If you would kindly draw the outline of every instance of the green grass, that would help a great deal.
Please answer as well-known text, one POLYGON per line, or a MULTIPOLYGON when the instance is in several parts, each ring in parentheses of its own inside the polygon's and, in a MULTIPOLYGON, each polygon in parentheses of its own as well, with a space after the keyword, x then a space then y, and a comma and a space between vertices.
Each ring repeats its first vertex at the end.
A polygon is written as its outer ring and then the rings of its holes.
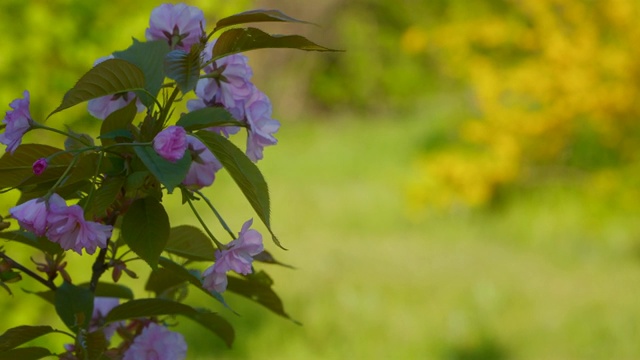
MULTIPOLYGON (((512 194, 511 201, 492 211, 408 214, 404 188, 411 176, 411 164, 429 128, 439 119, 415 118, 400 122, 396 119, 347 121, 285 122, 279 135, 280 145, 266 149, 265 158, 259 164, 271 187, 273 226, 288 251, 283 251, 267 241, 267 248, 282 262, 296 266, 296 270, 261 264, 256 265, 270 274, 289 314, 304 326, 279 317, 242 298, 228 294, 227 300, 242 316, 235 316, 199 294, 192 293, 187 300, 192 305, 212 307, 232 322, 236 329, 236 345, 230 350, 200 327, 181 318, 179 326, 190 344, 190 359, 567 359, 640 358, 637 340, 640 336, 640 264, 637 250, 640 228, 633 213, 560 185, 547 189, 512 194)), ((254 213, 226 174, 222 174, 207 193, 235 231, 254 213)), ((6 299, 4 326, 52 322, 56 316, 38 300, 34 300, 13 286, 16 296, 6 299), (41 316, 33 308, 50 311, 41 316)), ((179 198, 170 196, 172 223, 196 223, 190 214, 178 206, 179 198)), ((19 286, 32 289, 38 286, 27 282, 19 286)), ((54 344, 63 339, 52 336, 54 344)), ((222 238, 221 228, 213 229, 222 238)))

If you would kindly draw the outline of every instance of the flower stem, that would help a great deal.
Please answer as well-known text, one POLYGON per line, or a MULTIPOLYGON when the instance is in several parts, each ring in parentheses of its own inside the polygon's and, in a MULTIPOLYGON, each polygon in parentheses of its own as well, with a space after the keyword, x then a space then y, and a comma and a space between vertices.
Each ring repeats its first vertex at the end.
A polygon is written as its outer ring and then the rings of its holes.
POLYGON ((89 143, 84 139, 82 138, 66 132, 53 128, 47 126, 33 121, 32 126, 35 129, 41 129, 50 131, 72 138, 89 147, 93 147, 93 144, 89 143))
POLYGON ((50 289, 54 291, 56 290, 56 286, 52 281, 44 279, 44 278, 25 267, 14 260, 8 256, 4 252, 0 252, 0 258, 1 258, 11 264, 11 267, 17 269, 21 271, 27 275, 41 283, 50 289))
POLYGON ((218 241, 214 235, 211 232, 206 225, 204 221, 194 206, 191 199, 187 198, 187 201, 191 209, 203 227, 205 231, 213 241, 218 249, 222 250, 223 248, 224 250, 224 245, 218 241))
POLYGON ((213 212, 225 230, 229 233, 233 240, 236 238, 233 232, 226 223, 207 197, 200 191, 196 189, 195 193, 202 197, 207 204, 213 212))

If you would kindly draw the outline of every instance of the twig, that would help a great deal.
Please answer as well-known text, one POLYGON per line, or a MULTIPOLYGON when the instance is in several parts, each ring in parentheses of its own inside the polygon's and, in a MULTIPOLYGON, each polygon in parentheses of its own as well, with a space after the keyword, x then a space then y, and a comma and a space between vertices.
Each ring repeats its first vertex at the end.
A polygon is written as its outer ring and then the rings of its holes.
POLYGON ((55 284, 51 281, 45 279, 17 262, 8 256, 4 252, 0 252, 0 258, 6 261, 10 264, 12 268, 18 269, 27 275, 41 283, 53 291, 57 290, 55 284))

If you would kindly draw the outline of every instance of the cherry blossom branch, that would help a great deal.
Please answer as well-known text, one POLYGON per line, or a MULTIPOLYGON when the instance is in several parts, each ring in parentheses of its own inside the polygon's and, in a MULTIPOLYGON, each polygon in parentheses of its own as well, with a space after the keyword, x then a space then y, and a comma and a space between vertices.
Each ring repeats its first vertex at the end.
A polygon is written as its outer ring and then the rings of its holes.
MULTIPOLYGON (((90 291, 94 293, 97 287, 100 278, 109 267, 109 263, 105 261, 107 252, 112 238, 108 238, 105 247, 100 249, 97 257, 92 266, 92 274, 89 286, 90 291)), ((113 213, 104 224, 114 226, 118 215, 118 211, 113 213)))
POLYGON ((8 262, 11 266, 13 268, 17 269, 21 271, 25 274, 41 283, 53 291, 57 289, 53 281, 44 279, 44 278, 25 267, 14 260, 5 254, 4 252, 0 252, 0 258, 8 262))

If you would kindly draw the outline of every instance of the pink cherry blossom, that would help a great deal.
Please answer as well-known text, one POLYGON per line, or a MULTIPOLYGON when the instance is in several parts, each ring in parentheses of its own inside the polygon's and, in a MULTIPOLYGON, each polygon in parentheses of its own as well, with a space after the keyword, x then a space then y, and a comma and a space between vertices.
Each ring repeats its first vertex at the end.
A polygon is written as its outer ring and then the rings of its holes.
MULTIPOLYGON (((245 115, 244 104, 252 95, 255 90, 254 86, 250 80, 253 75, 253 71, 248 64, 248 58, 240 54, 233 54, 217 60, 204 68, 204 72, 208 74, 219 72, 221 76, 214 78, 205 78, 198 81, 195 92, 198 97, 208 104, 219 104, 223 106, 238 120, 243 120, 245 115)), ((215 42, 209 42, 205 48, 204 53, 204 61, 210 61, 215 42)))
POLYGON ((192 157, 192 162, 185 179, 181 182, 191 190, 196 190, 210 185, 214 182, 216 172, 222 168, 222 165, 219 161, 203 143, 195 137, 187 135, 188 149, 192 157))
MULTIPOLYGON (((48 206, 45 200, 41 198, 30 200, 12 208, 9 211, 12 217, 16 219, 21 227, 26 230, 32 232, 38 236, 43 236, 47 229, 47 224, 48 206)), ((64 200, 56 194, 53 194, 49 201, 52 202, 59 201, 61 200, 64 204, 64 200)))
POLYGON ((41 158, 34 162, 34 163, 32 167, 34 174, 37 176, 41 175, 46 169, 48 167, 48 163, 46 159, 45 158, 41 158))
POLYGON ((183 50, 188 52, 193 45, 199 42, 201 37, 204 35, 203 31, 206 27, 206 23, 204 17, 204 13, 198 8, 180 3, 175 5, 171 4, 163 4, 153 9, 150 17, 149 26, 146 30, 146 38, 148 41, 157 40, 166 40, 173 48, 183 50))
POLYGON ((280 124, 278 121, 271 118, 272 108, 271 102, 265 94, 259 91, 255 91, 252 96, 245 105, 246 115, 246 120, 249 126, 248 133, 246 154, 254 163, 263 158, 263 147, 277 144, 277 139, 272 135, 279 130, 280 124))
POLYGON ((7 111, 3 123, 6 124, 5 132, 0 135, 0 143, 1 143, 7 146, 6 151, 12 154, 21 143, 23 135, 31 128, 32 119, 29 108, 30 104, 30 94, 26 89, 23 93, 23 98, 19 98, 14 100, 10 103, 10 107, 14 110, 7 111))
MULTIPOLYGON (((112 113, 127 106, 132 101, 136 100, 136 107, 138 112, 144 111, 145 107, 140 100, 135 94, 134 92, 127 92, 104 96, 94 99, 88 101, 87 108, 89 113, 96 118, 103 120, 107 118, 112 113)), ((113 54, 108 56, 102 57, 95 61, 93 65, 95 66, 109 59, 114 59, 113 54)))
POLYGON ((48 229, 46 233, 47 237, 53 242, 58 243, 65 250, 72 250, 81 255, 83 247, 88 254, 93 254, 97 248, 105 248, 107 244, 107 240, 111 235, 113 227, 109 225, 105 225, 95 222, 85 220, 83 210, 79 205, 66 206, 51 206, 51 201, 47 218, 48 229))
POLYGON ((225 249, 215 251, 216 262, 210 267, 203 272, 203 287, 209 290, 213 290, 218 292, 222 292, 226 290, 227 282, 226 273, 231 270, 244 275, 251 273, 252 269, 253 256, 254 256, 264 251, 262 236, 259 232, 250 228, 252 224, 252 218, 243 224, 243 226, 237 238, 229 243, 225 249))
POLYGON ((165 159, 171 162, 175 162, 183 157, 188 145, 186 135, 186 131, 181 126, 169 126, 156 135, 153 141, 153 147, 158 154, 165 159))
MULTIPOLYGON (((104 320, 108 314, 114 307, 118 306, 120 301, 118 298, 104 297, 94 297, 94 306, 92 316, 90 323, 89 331, 92 332, 97 330, 104 324, 104 320)), ((115 322, 107 325, 102 329, 108 342, 118 327, 123 326, 125 322, 115 322)))
POLYGON ((169 330, 164 326, 153 323, 149 323, 136 338, 124 354, 123 360, 181 360, 186 358, 187 346, 184 338, 181 334, 169 330))

